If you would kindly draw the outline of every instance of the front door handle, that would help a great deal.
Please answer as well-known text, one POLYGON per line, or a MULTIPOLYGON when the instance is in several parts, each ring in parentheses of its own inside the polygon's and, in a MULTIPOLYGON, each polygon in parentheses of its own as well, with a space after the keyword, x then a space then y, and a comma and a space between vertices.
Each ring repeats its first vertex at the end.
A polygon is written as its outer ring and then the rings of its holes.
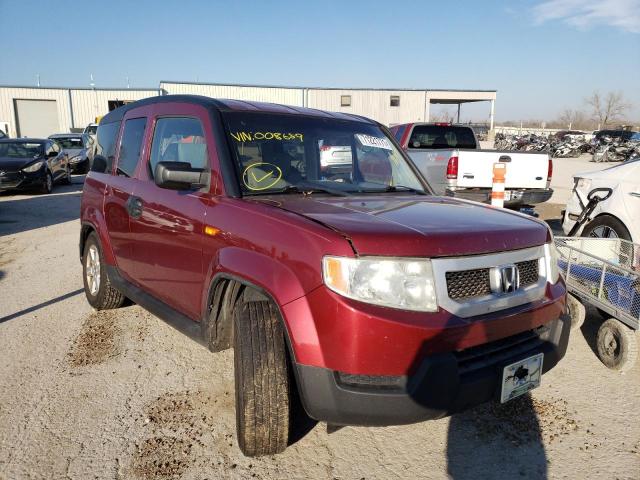
POLYGON ((134 196, 130 196, 126 203, 126 209, 130 217, 135 218, 139 218, 142 214, 143 206, 143 202, 141 198, 134 196))
POLYGON ((632 196, 640 198, 640 192, 630 192, 629 194, 632 196))

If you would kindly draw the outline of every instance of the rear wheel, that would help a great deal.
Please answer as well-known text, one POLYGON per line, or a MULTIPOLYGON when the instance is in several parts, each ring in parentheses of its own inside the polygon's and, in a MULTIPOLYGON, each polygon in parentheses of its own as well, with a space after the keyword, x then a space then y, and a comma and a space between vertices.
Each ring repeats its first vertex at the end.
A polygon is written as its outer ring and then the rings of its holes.
POLYGON ((290 391, 292 387, 288 369, 286 347, 282 322, 275 307, 269 301, 255 301, 251 302, 240 302, 234 312, 234 358, 236 405, 236 420, 238 443, 241 450, 247 456, 271 455, 284 451, 288 444, 289 434, 289 422, 291 399, 290 391))
POLYGON ((616 319, 610 318, 603 323, 598 331, 596 340, 598 356, 605 366, 611 369, 623 372, 630 370, 634 365, 638 355, 638 344, 634 331, 616 319))
POLYGON ((98 310, 114 309, 118 308, 124 304, 126 297, 119 291, 112 286, 107 272, 98 238, 95 233, 91 233, 85 242, 83 254, 83 275, 85 295, 90 305, 98 310))

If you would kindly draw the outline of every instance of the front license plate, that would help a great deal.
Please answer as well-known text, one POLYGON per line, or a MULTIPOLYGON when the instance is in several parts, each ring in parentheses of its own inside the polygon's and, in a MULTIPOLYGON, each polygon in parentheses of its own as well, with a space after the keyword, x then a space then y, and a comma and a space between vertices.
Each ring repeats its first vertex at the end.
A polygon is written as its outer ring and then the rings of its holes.
POLYGON ((543 353, 533 356, 507 366, 504 368, 502 378, 501 403, 504 403, 525 393, 539 386, 541 382, 543 359, 543 353))

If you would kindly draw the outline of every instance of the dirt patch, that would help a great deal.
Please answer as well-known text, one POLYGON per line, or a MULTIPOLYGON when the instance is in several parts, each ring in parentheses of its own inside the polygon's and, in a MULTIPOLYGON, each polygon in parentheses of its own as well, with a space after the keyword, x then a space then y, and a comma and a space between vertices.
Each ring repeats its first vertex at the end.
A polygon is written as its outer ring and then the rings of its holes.
POLYGON ((22 251, 16 245, 14 239, 3 239, 0 243, 0 267, 6 266, 15 260, 22 251))
POLYGON ((229 403, 229 391, 216 398, 199 391, 193 392, 187 391, 178 393, 170 393, 161 396, 147 406, 143 415, 137 419, 147 430, 148 438, 137 444, 131 469, 135 476, 146 479, 165 479, 179 477, 199 459, 210 457, 203 454, 211 440, 211 433, 216 422, 215 409, 229 403))
POLYGON ((88 317, 83 324, 80 332, 74 341, 72 348, 68 355, 68 362, 72 367, 77 367, 100 364, 113 357, 119 353, 119 349, 118 338, 122 332, 117 322, 117 317, 113 312, 107 311, 97 312, 88 317))
MULTIPOLYGON (((501 436, 517 446, 530 442, 543 440, 547 445, 581 429, 568 407, 568 403, 564 400, 554 400, 550 401, 538 399, 526 395, 504 404, 493 403, 480 406, 468 414, 473 416, 471 421, 479 436, 488 439, 495 436, 501 436)), ((590 430, 586 428, 586 434, 594 435, 590 430)))

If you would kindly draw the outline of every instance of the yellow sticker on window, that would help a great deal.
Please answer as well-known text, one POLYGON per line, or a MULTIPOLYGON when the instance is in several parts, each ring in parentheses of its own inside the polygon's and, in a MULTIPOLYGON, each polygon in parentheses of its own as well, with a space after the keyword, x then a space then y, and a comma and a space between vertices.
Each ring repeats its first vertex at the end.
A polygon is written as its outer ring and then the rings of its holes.
POLYGON ((282 177, 282 170, 277 165, 265 162, 260 162, 249 165, 245 168, 242 175, 242 179, 245 186, 252 191, 256 191, 265 190, 275 185, 282 177))

